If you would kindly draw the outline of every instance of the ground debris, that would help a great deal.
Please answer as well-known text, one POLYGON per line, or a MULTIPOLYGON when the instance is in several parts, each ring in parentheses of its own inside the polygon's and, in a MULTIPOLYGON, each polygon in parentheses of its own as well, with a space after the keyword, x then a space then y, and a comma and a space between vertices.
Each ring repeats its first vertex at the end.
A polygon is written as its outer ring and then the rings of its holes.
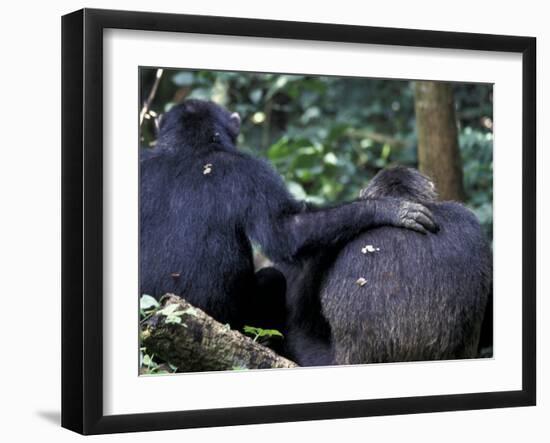
POLYGON ((380 248, 376 248, 372 245, 368 244, 370 245, 365 245, 361 250, 361 251, 363 254, 372 253, 380 251, 380 248))

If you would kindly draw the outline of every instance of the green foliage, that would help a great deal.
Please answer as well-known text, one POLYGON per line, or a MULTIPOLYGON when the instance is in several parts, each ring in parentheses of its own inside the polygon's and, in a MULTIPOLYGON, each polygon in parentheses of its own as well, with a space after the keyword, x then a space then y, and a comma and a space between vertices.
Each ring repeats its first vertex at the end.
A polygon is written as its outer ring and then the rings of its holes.
POLYGON ((152 309, 156 309, 160 306, 157 300, 151 296, 147 294, 143 294, 140 299, 140 309, 144 312, 152 309))
POLYGON ((492 238, 492 232, 493 212, 492 208, 493 196, 493 164, 492 157, 493 137, 491 132, 484 132, 478 129, 474 129, 470 127, 466 127, 459 135, 460 146, 463 160, 464 187, 467 195, 467 203, 475 213, 490 238, 492 238))
POLYGON ((264 329, 256 327, 248 326, 244 326, 243 331, 245 334, 251 336, 255 342, 258 341, 261 343, 270 339, 276 338, 281 339, 283 338, 283 334, 277 330, 273 329, 264 329))
POLYGON ((139 363, 140 369, 140 375, 164 375, 176 372, 177 371, 177 367, 167 363, 162 362, 155 358, 155 355, 150 355, 146 353, 146 348, 142 347, 140 350, 140 359, 139 363))
POLYGON ((160 306, 157 300, 151 296, 147 294, 142 294, 139 305, 140 313, 140 320, 142 321, 150 317, 160 306))
MULTIPOLYGON (((182 314, 192 310, 191 308, 184 311, 176 311, 178 306, 174 304, 159 310, 160 306, 159 302, 150 295, 144 294, 140 297, 139 305, 140 313, 140 324, 156 313, 161 313, 166 316, 165 323, 180 323, 182 314)), ((139 364, 139 370, 141 375, 162 375, 177 371, 176 367, 159 359, 153 354, 148 354, 146 347, 140 347, 139 364)))
MULTIPOLYGON (((292 193, 298 198, 321 204, 348 201, 357 197, 359 191, 382 168, 396 164, 417 167, 416 137, 413 88, 410 81, 320 76, 174 70, 165 70, 152 106, 153 111, 160 114, 185 98, 211 99, 240 114, 242 122, 239 144, 240 148, 255 155, 269 159, 283 177, 292 193)), ((488 234, 492 234, 492 86, 485 84, 455 84, 454 88, 467 203, 477 214, 488 234)), ((143 125, 141 137, 142 145, 146 147, 154 143, 154 119, 150 119, 143 125)), ((155 69, 142 69, 140 73, 142 81, 142 98, 148 95, 155 76, 155 69)))

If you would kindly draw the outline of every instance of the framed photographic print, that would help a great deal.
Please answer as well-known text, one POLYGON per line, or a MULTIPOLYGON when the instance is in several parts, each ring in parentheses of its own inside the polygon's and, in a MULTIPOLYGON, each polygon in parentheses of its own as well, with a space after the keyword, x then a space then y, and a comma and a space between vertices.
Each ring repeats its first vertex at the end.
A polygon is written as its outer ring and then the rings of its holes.
POLYGON ((535 38, 231 18, 85 9, 62 17, 63 292, 62 297, 62 426, 84 434, 123 432, 534 405, 536 400, 535 273, 536 242, 535 111, 535 38))

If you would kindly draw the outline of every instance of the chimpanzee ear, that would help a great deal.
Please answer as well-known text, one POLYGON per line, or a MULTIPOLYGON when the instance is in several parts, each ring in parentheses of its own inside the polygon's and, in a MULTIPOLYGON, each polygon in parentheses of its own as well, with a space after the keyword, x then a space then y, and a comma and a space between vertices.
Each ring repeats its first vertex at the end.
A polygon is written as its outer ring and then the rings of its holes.
POLYGON ((231 129, 235 136, 239 134, 240 130, 241 120, 240 116, 237 112, 233 112, 230 116, 230 121, 231 129))

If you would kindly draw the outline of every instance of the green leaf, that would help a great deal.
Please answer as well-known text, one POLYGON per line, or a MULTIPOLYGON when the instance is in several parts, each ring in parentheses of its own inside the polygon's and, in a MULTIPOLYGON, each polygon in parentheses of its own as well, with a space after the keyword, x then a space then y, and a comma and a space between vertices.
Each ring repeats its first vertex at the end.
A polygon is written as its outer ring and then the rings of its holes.
POLYGON ((320 117, 321 113, 320 109, 317 107, 311 107, 307 109, 306 110, 302 116, 301 119, 302 124, 308 124, 313 120, 319 117, 320 117))
POLYGON ((144 366, 153 367, 157 365, 153 360, 151 356, 147 354, 144 354, 143 357, 142 362, 144 366))
POLYGON ((279 331, 275 329, 262 329, 260 333, 259 334, 260 337, 271 337, 275 336, 279 337, 283 337, 283 334, 279 331))
POLYGON ((302 200, 306 199, 307 195, 303 187, 298 183, 294 181, 288 181, 287 183, 287 187, 292 195, 298 200, 302 200))
POLYGON ((143 294, 140 299, 140 309, 144 310, 145 311, 154 308, 159 308, 159 304, 157 300, 151 296, 147 294, 143 294))
POLYGON ((323 159, 326 164, 335 165, 339 164, 338 163, 338 159, 336 155, 332 152, 328 152, 324 157, 323 159))
POLYGON ((248 326, 244 326, 243 330, 245 333, 253 335, 257 337, 271 337, 275 336, 279 337, 283 337, 282 333, 275 329, 265 329, 257 327, 248 326))
POLYGON ((177 85, 178 86, 188 86, 193 84, 194 80, 194 76, 192 72, 182 71, 174 75, 172 78, 173 83, 177 85))
POLYGON ((283 137, 280 139, 269 148, 268 153, 268 157, 271 161, 287 157, 289 155, 290 151, 289 141, 287 137, 283 137))
POLYGON ((251 101, 256 104, 260 102, 261 98, 262 98, 263 92, 261 89, 256 89, 252 91, 251 91, 249 95, 251 101))
POLYGON ((247 333, 253 334, 257 334, 260 329, 260 328, 253 327, 251 326, 245 325, 243 329, 244 332, 247 333))
POLYGON ((194 89, 188 97, 189 98, 197 99, 202 100, 210 100, 212 95, 211 90, 204 88, 196 88, 198 89, 194 89))

